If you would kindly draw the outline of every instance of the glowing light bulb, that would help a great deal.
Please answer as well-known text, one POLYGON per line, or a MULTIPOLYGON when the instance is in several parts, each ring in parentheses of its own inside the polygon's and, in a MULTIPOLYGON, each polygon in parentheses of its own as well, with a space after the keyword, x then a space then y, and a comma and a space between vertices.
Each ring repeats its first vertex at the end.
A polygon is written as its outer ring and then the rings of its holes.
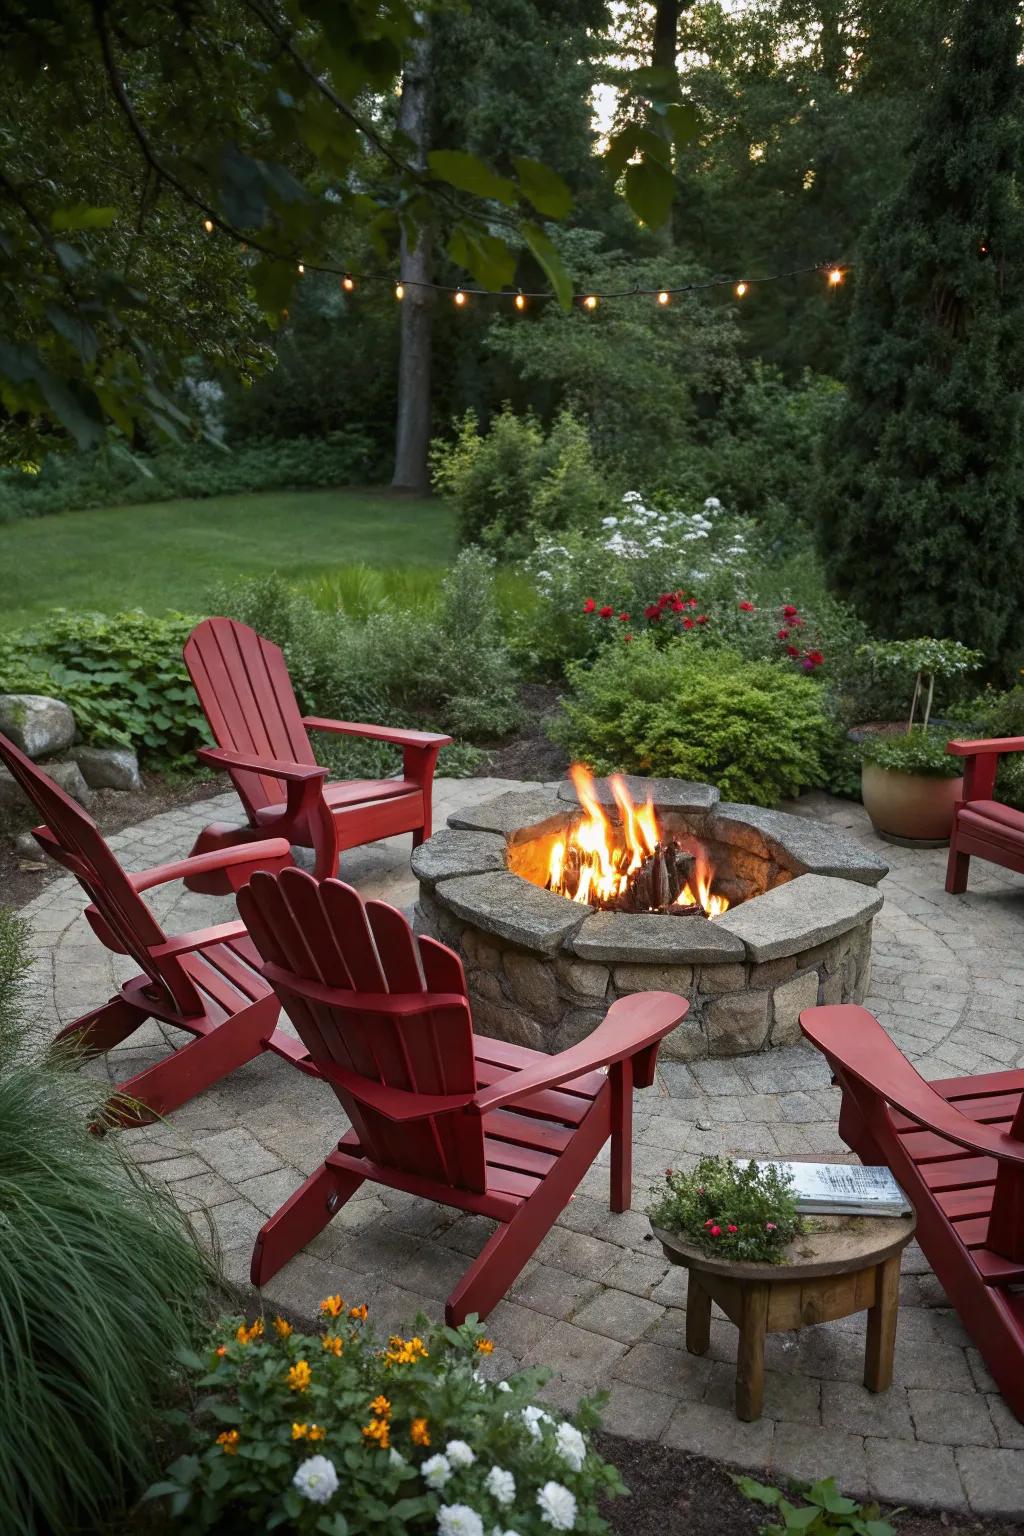
POLYGON ((354 291, 356 285, 354 280, 349 274, 345 274, 341 281, 341 286, 344 291, 349 292, 354 291))
POLYGON ((461 288, 458 288, 453 297, 454 304, 458 307, 464 306, 466 302, 466 296, 464 292, 461 288))
POLYGON ((744 281, 740 281, 735 286, 735 294, 737 298, 742 298, 748 292, 748 284, 744 281))
POLYGON ((214 230, 215 226, 212 219, 207 218, 203 222, 204 231, 208 234, 212 234, 214 230))
POLYGON ((595 310, 598 305, 598 299, 594 294, 589 294, 583 298, 583 307, 590 311, 595 310))
POLYGON ((516 294, 514 301, 515 307, 519 312, 525 310, 526 306, 526 299, 521 291, 516 294))
POLYGON ((396 284, 394 292, 396 300, 400 301, 404 298, 405 292, 404 285, 400 282, 396 284))
POLYGON ((843 279, 843 273, 841 268, 833 267, 828 271, 828 281, 831 286, 835 287, 842 283, 843 279))
POLYGON ((299 275, 304 275, 305 271, 304 263, 300 262, 297 265, 297 271, 299 275))
POLYGON ((667 290, 660 290, 657 295, 657 303, 662 306, 666 306, 670 303, 671 295, 667 290))

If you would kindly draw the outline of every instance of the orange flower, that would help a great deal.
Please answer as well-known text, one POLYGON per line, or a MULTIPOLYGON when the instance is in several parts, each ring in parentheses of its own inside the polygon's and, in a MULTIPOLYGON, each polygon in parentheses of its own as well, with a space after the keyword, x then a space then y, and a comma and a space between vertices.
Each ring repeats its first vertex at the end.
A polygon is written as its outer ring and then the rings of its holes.
POLYGON ((385 1418, 372 1418, 367 1425, 362 1428, 362 1434, 367 1440, 376 1442, 380 1449, 388 1449, 390 1445, 390 1426, 385 1418))
POLYGON ((384 1395, 379 1395, 370 1403, 370 1410, 372 1415, 379 1418, 385 1418, 390 1417, 392 1410, 389 1400, 384 1395))
POLYGON ((419 1335, 407 1340, 393 1334, 389 1340, 389 1347, 384 1356, 386 1364, 403 1363, 412 1363, 419 1359, 428 1359, 428 1353, 419 1335))
POLYGON ((311 1380, 311 1369, 306 1359, 302 1359, 289 1369, 287 1376, 287 1382, 291 1390, 301 1392, 307 1389, 311 1380))
POLYGON ((413 1418, 410 1427, 410 1437, 414 1445, 425 1447, 429 1447, 431 1441, 428 1429, 428 1423, 427 1418, 413 1418))
POLYGON ((240 1325, 236 1332, 236 1340, 241 1344, 246 1345, 262 1336, 264 1332, 264 1323, 262 1318, 257 1318, 248 1329, 244 1324, 240 1325))
POLYGON ((297 1423, 292 1423, 292 1441, 307 1439, 313 1441, 319 1441, 325 1438, 326 1430, 317 1424, 297 1423))
POLYGON ((482 1355, 489 1355, 493 1353, 495 1347, 492 1340, 485 1338, 481 1338, 476 1341, 475 1347, 478 1353, 482 1355))
POLYGON ((368 1309, 365 1303, 357 1306, 353 1306, 349 1312, 349 1316, 353 1319, 362 1321, 366 1321, 368 1313, 368 1309))
POLYGON ((307 1438, 309 1433, 309 1425, 306 1423, 293 1422, 291 1435, 293 1442, 307 1438))
POLYGON ((218 1357, 224 1357, 227 1353, 227 1346, 222 1344, 223 1345, 218 1346, 215 1352, 218 1357))
POLYGON ((324 1439, 326 1435, 325 1428, 314 1423, 309 1426, 308 1439, 311 1441, 320 1441, 324 1439))
POLYGON ((278 1335, 283 1339, 289 1338, 293 1330, 292 1325, 280 1316, 276 1316, 273 1325, 278 1335))
POLYGON ((341 1314, 345 1305, 340 1293, 323 1299, 320 1303, 320 1311, 326 1315, 336 1318, 341 1314))
POLYGON ((333 1353, 336 1356, 340 1356, 344 1347, 341 1337, 327 1334, 322 1338, 322 1347, 324 1351, 333 1353))
POLYGON ((239 1432, 234 1430, 225 1431, 218 1435, 216 1442, 221 1446, 224 1453, 230 1455, 236 1455, 238 1452, 238 1445, 240 1437, 239 1432))

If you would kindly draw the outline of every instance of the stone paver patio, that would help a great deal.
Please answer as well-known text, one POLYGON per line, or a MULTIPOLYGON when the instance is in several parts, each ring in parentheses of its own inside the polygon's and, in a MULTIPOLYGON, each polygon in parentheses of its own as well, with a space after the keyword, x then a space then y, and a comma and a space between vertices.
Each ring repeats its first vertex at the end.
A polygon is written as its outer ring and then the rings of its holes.
MULTIPOLYGON (((852 1495, 1014 1518, 1024 1509, 1024 1427, 1010 1414, 916 1244, 904 1254, 894 1386, 878 1397, 861 1387, 865 1316, 768 1338, 766 1408, 761 1421, 743 1425, 731 1412, 737 1331, 716 1315, 708 1358, 691 1357, 684 1348, 685 1270, 668 1268, 642 1214, 649 1180, 706 1152, 833 1157, 848 1155, 836 1133, 838 1099, 821 1056, 803 1044, 750 1057, 663 1065, 656 1087, 636 1098, 635 1211, 617 1216, 607 1210, 607 1167, 592 1168, 566 1212, 486 1326, 498 1346, 488 1365, 504 1375, 523 1363, 553 1370, 548 1396, 568 1407, 586 1390, 609 1388, 606 1428, 800 1480, 830 1474, 852 1495)), ((866 1002, 927 1078, 1024 1065, 1024 880, 976 861, 967 897, 948 897, 943 890, 945 851, 909 851, 878 842, 859 806, 815 795, 792 807, 851 831, 892 865, 875 929, 873 977, 866 1002)), ((164 1125, 129 1133, 131 1151, 220 1244, 227 1275, 246 1284, 253 1238, 262 1222, 324 1157, 345 1127, 334 1095, 275 1057, 266 1055, 182 1108, 164 1125)), ((367 1185, 324 1232, 265 1288, 265 1301, 311 1319, 321 1296, 337 1291, 368 1304, 380 1328, 396 1327, 420 1310, 439 1318, 445 1296, 491 1227, 481 1219, 367 1185)), ((61 877, 27 907, 38 951, 31 985, 42 1035, 104 1000, 135 967, 105 953, 86 926, 78 884, 61 877)), ((154 817, 111 840, 127 868, 138 869, 183 856, 207 821, 236 814, 233 794, 154 817)), ((416 895, 406 836, 345 855, 344 875, 360 889, 409 909, 416 895)), ((153 893, 153 910, 173 932, 230 918, 231 902, 195 896, 175 884, 153 893)), ((167 1051, 154 1024, 90 1067, 119 1081, 167 1051)), ((455 810, 521 784, 495 780, 439 781, 435 799, 435 827, 455 810)))

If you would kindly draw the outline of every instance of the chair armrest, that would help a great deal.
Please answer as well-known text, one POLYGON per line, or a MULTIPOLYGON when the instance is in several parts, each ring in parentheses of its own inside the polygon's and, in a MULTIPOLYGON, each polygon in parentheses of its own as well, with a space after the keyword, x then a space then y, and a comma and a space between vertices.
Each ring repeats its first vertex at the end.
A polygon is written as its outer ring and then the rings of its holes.
POLYGON ((971 756, 985 754, 998 754, 1008 752, 1024 751, 1024 737, 998 738, 948 742, 946 750, 948 754, 960 756, 971 756))
POLYGON ((819 1048, 835 1068, 858 1079, 869 1090, 923 1127, 974 1153, 1024 1168, 1024 1142, 992 1127, 969 1119, 939 1094, 913 1067, 872 1014, 858 1005, 843 1004, 809 1008, 800 1014, 800 1027, 807 1038, 819 1048))
POLYGON ((287 783, 295 782, 299 783, 318 778, 322 780, 327 777, 328 769, 315 764, 302 764, 286 760, 260 757, 256 754, 239 753, 219 748, 201 748, 197 750, 197 757, 211 766, 227 770, 236 769, 255 772, 279 779, 287 783))
POLYGON ((452 738, 446 735, 363 723, 340 721, 311 716, 303 718, 302 724, 308 729, 334 733, 354 735, 368 739, 381 741, 405 747, 420 748, 440 747, 451 743, 452 738))
POLYGON ((155 959, 159 959, 188 954, 213 945, 247 937, 248 933, 245 923, 239 921, 234 921, 174 936, 162 944, 150 947, 148 952, 155 959))
POLYGON ((586 1039, 562 1052, 523 1070, 512 1072, 477 1093, 475 1103, 481 1114, 545 1088, 549 1088, 589 1071, 618 1063, 655 1045, 685 1017, 689 1009, 689 1002, 679 995, 660 992, 644 992, 622 998, 612 1004, 604 1020, 586 1039))
POLYGON ((289 843, 284 838, 269 838, 263 841, 239 844, 188 857, 170 864, 154 867, 128 877, 136 891, 140 892, 187 876, 228 869, 241 865, 248 865, 276 872, 293 864, 289 843))

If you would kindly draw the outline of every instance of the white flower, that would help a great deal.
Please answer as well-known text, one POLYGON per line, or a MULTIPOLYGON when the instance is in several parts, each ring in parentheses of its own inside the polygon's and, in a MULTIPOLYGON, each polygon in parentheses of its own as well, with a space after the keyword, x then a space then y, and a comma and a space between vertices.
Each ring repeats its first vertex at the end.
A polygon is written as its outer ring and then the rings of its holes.
POLYGON ((339 1486, 339 1479, 333 1463, 326 1456, 318 1455, 304 1460, 296 1471, 292 1480, 294 1486, 303 1497, 313 1502, 322 1504, 328 1502, 339 1486))
POLYGON ((450 1506, 443 1506, 438 1510, 437 1536, 485 1536, 481 1517, 471 1508, 463 1503, 450 1506))
POLYGON ((564 1421, 558 1425, 555 1438, 557 1451, 560 1457, 576 1472, 580 1471, 584 1463, 586 1455, 586 1443, 580 1431, 569 1422, 564 1421))
POLYGON ((500 1380, 497 1384, 497 1390, 504 1392, 511 1392, 512 1389, 510 1383, 506 1380, 500 1380))
POLYGON ((522 1410, 522 1418, 531 1435, 535 1438, 540 1438, 541 1432, 540 1426, 541 1422, 552 1423, 554 1422, 550 1415, 540 1408, 534 1405, 530 1405, 522 1410))
POLYGON ((576 1499, 569 1489, 553 1481, 548 1481, 536 1496, 543 1521, 560 1531, 567 1531, 572 1529, 575 1523, 577 1508, 576 1499))
POLYGON ((506 1507, 512 1503, 515 1497, 515 1480, 513 1474, 498 1466, 492 1467, 485 1480, 485 1486, 487 1491, 499 1505, 506 1507))
POLYGON ((404 1456, 396 1449, 393 1446, 389 1451, 389 1460, 391 1465, 397 1468, 406 1467, 408 1464, 404 1456))
POLYGON ((452 1475, 452 1468, 447 1458, 439 1453, 432 1456, 422 1463, 420 1471, 428 1487, 436 1491, 441 1490, 452 1475))
POLYGON ((716 511, 721 510, 722 504, 719 498, 711 496, 707 498, 704 503, 704 507, 709 511, 716 511))
POLYGON ((467 1468, 475 1462, 476 1456, 470 1446, 463 1440, 452 1440, 447 1443, 444 1453, 451 1467, 455 1469, 467 1468))

